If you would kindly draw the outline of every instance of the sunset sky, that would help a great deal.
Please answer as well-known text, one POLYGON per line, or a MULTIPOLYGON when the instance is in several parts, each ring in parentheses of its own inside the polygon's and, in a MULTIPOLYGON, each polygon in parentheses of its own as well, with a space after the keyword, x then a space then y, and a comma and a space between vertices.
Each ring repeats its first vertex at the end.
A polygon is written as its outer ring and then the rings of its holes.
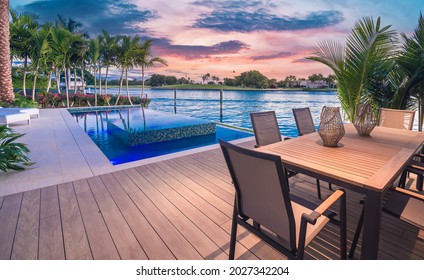
MULTIPOLYGON (((304 59, 313 53, 313 46, 322 39, 332 38, 344 42, 355 22, 362 17, 371 16, 376 20, 381 15, 383 25, 391 25, 394 30, 410 34, 417 25, 419 13, 424 10, 424 0, 342 0, 308 0, 286 1, 250 0, 223 1, 219 0, 152 0, 148 1, 134 0, 43 0, 39 1, 11 0, 9 4, 20 12, 29 12, 37 14, 41 23, 55 20, 58 14, 81 22, 93 38, 104 28, 111 34, 138 35, 143 38, 153 38, 153 53, 167 60, 170 66, 149 68, 148 74, 156 73, 180 77, 185 76, 200 82, 202 74, 209 73, 223 78, 232 77, 248 70, 259 70, 269 78, 284 79, 288 74, 303 78, 313 73, 330 74, 330 70, 319 63, 304 59)), ((140 70, 134 69, 133 74, 139 76, 140 70)))

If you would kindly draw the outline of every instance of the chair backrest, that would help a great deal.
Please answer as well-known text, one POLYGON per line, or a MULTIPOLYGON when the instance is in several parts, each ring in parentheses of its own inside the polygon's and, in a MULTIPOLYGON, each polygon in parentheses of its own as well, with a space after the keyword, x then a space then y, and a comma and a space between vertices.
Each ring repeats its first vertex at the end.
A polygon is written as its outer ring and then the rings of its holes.
POLYGON ((379 122, 379 126, 387 127, 392 128, 403 129, 408 130, 412 130, 414 121, 415 113, 415 111, 409 110, 399 110, 393 109, 382 108, 380 109, 379 122))
POLYGON ((281 135, 278 124, 276 116, 275 111, 268 111, 264 112, 260 112, 250 113, 251 120, 257 145, 259 146, 263 146, 282 141, 281 135))
POLYGON ((221 140, 219 142, 221 147, 236 190, 237 210, 240 217, 247 217, 252 219, 277 234, 291 250, 296 250, 296 228, 295 221, 289 195, 289 190, 286 179, 286 175, 279 156, 260 152, 240 147, 221 140))
POLYGON ((311 113, 309 108, 294 108, 296 109, 292 109, 296 124, 298 131, 298 135, 300 136, 316 132, 315 126, 312 117, 311 113))

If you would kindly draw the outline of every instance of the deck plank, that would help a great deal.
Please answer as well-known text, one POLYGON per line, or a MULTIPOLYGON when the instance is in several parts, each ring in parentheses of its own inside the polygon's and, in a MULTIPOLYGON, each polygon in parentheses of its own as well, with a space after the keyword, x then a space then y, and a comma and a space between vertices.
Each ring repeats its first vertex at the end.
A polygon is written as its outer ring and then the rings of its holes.
POLYGON ((39 228, 39 222, 40 198, 41 192, 38 188, 38 190, 29 191, 24 193, 20 212, 12 254, 12 259, 30 260, 34 260, 38 258, 38 250, 39 228))
POLYGON ((15 236, 16 229, 23 196, 23 192, 5 197, 2 206, 0 210, 0 223, 1 227, 0 232, 0 260, 5 260, 11 258, 12 249, 15 236))
MULTIPOLYGON (((201 214, 195 208, 174 191, 169 189, 169 186, 150 170, 145 166, 135 168, 137 172, 147 180, 151 184, 144 187, 143 191, 180 231, 199 252, 204 258, 220 258, 225 259, 225 255, 217 245, 199 228, 199 224, 190 220, 191 215, 201 214)), ((206 217, 204 216, 205 219, 197 222, 209 224, 206 217)))
POLYGON ((144 193, 145 192, 139 191, 144 188, 145 185, 149 184, 144 178, 133 169, 129 169, 124 172, 119 172, 113 173, 125 190, 131 190, 131 198, 137 207, 143 214, 171 251, 177 259, 202 259, 201 255, 196 250, 169 220, 144 193), (134 188, 141 188, 137 191, 133 191, 134 188))
POLYGON ((145 252, 148 258, 154 260, 169 259, 167 260, 175 259, 175 257, 160 237, 127 194, 120 186, 118 179, 114 175, 116 174, 108 174, 100 176, 103 182, 128 223, 132 231, 145 252))
POLYGON ((92 255, 91 251, 84 226, 78 204, 72 183, 66 183, 58 185, 58 191, 60 210, 62 223, 64 244, 65 248, 66 259, 73 260, 92 259, 92 255))
MULTIPOLYGON (((206 188, 202 183, 196 181, 193 177, 193 172, 191 175, 187 175, 185 172, 174 165, 170 164, 170 160, 162 163, 161 168, 169 174, 171 175, 177 180, 183 184, 194 193, 198 195, 199 197, 203 198, 207 198, 207 202, 211 205, 215 207, 221 212, 225 214, 228 219, 232 216, 232 205, 219 197, 212 191, 207 188, 214 184, 207 184, 206 188)), ((229 196, 227 193, 227 197, 229 196)))
POLYGON ((45 260, 61 260, 65 259, 65 251, 64 247, 60 212, 57 185, 45 188, 41 189, 40 215, 39 244, 38 259, 45 260))
MULTIPOLYGON (((217 223, 221 224, 227 221, 231 215, 225 214, 220 210, 219 206, 223 205, 222 201, 214 200, 215 196, 208 192, 202 192, 203 188, 194 182, 183 176, 176 170, 169 167, 162 163, 157 163, 147 167, 163 181, 173 190, 184 198, 201 212, 217 223), (213 205, 215 204, 212 202, 221 203, 213 205), (193 189, 196 190, 194 193, 193 189)), ((228 207, 228 203, 224 206, 228 207)))
POLYGON ((121 258, 125 260, 128 259, 148 259, 144 251, 138 242, 131 229, 103 183, 100 177, 95 177, 87 179, 87 180, 108 228, 121 258))
POLYGON ((104 220, 101 212, 98 207, 90 188, 86 180, 78 180, 73 183, 82 218, 93 257, 96 260, 121 259, 104 220))
POLYGON ((207 190, 227 203, 231 206, 233 202, 234 198, 233 199, 234 193, 234 189, 230 192, 226 190, 223 187, 219 186, 219 182, 213 182, 204 177, 200 174, 191 169, 187 164, 181 164, 176 159, 171 161, 167 161, 166 164, 174 168, 187 177, 193 180, 197 183, 201 185, 207 190))

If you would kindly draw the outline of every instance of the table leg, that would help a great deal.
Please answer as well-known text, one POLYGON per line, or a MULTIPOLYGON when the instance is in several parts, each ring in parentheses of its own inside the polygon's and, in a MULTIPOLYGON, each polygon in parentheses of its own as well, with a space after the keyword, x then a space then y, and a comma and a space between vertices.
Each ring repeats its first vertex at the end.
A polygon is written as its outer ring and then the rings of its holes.
POLYGON ((383 192, 378 192, 367 190, 366 195, 365 205, 363 235, 362 240, 361 259, 366 259, 368 260, 377 259, 378 256, 379 240, 381 222, 382 208, 382 202, 383 192))

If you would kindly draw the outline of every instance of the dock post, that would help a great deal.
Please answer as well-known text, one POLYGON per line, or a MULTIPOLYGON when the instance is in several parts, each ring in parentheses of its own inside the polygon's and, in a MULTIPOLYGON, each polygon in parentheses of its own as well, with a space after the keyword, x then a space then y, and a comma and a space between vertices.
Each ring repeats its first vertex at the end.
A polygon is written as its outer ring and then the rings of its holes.
POLYGON ((221 89, 220 92, 220 122, 224 121, 223 120, 223 89, 221 89))

